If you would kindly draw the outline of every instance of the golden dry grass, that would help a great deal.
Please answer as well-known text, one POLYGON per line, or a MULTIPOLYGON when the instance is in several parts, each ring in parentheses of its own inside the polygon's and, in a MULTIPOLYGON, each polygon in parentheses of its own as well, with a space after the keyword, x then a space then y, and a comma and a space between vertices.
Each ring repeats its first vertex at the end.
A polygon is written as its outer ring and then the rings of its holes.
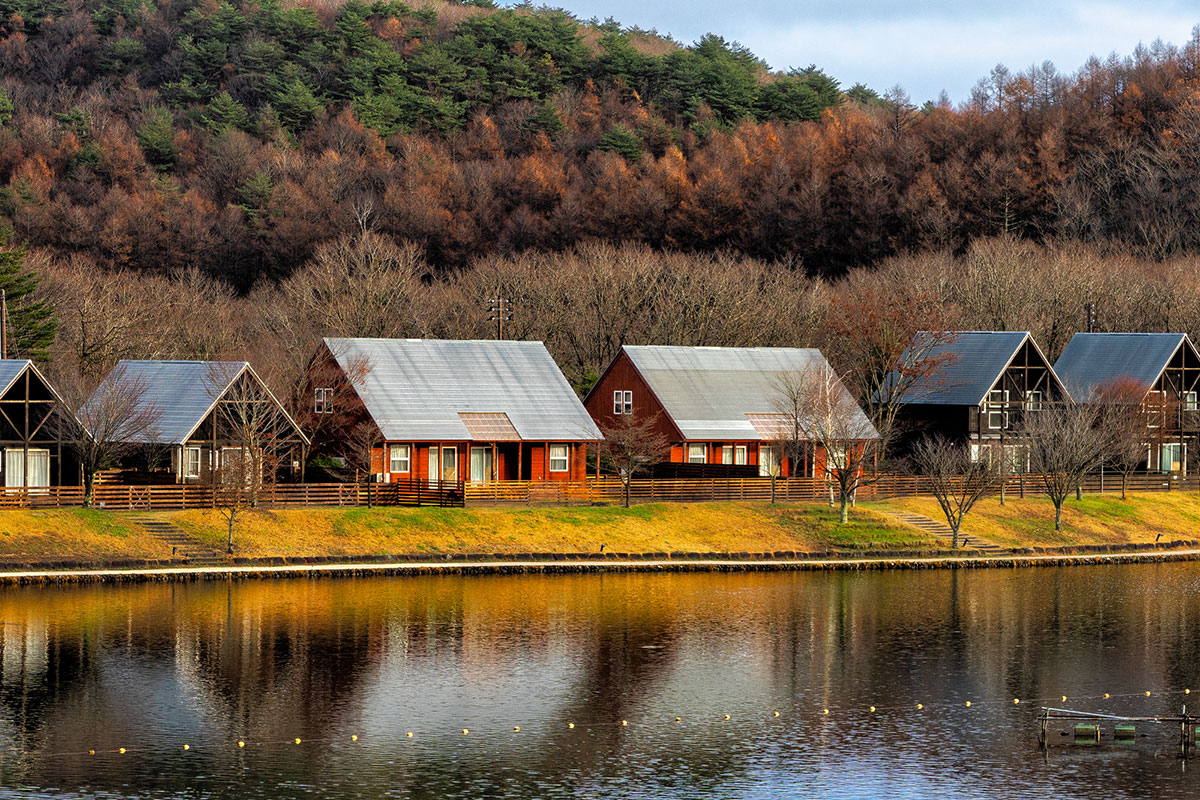
POLYGON ((80 509, 56 509, 32 511, 0 511, 0 560, 15 560, 31 558, 76 559, 83 560, 123 558, 168 558, 171 554, 169 546, 150 537, 124 514, 80 509))
MULTIPOLYGON (((749 503, 706 503, 702 504, 652 504, 633 507, 416 509, 409 508, 280 510, 245 513, 236 521, 234 538, 237 554, 254 557, 277 556, 423 553, 480 553, 597 552, 603 543, 609 552, 751 552, 824 549, 832 545, 856 547, 872 542, 881 547, 926 547, 931 540, 872 511, 856 511, 849 526, 838 526, 833 511, 817 505, 749 503)), ((226 540, 226 522, 219 512, 198 510, 172 514, 172 522, 217 548, 226 540)))
MULTIPOLYGON (((1190 539, 1200 535, 1200 497, 1193 493, 1173 492, 1151 492, 1147 493, 1130 493, 1128 501, 1121 501, 1119 494, 1086 494, 1081 502, 1070 497, 1063 508, 1063 532, 1055 532, 1053 526, 1053 505, 1044 497, 1020 499, 1010 496, 1002 507, 998 498, 988 498, 980 502, 965 518, 961 531, 1002 545, 1017 546, 1050 546, 1080 544, 1153 542, 1160 532, 1163 540, 1190 539)), ((880 511, 895 510, 921 514, 939 521, 945 521, 935 499, 914 497, 866 504, 880 511)))

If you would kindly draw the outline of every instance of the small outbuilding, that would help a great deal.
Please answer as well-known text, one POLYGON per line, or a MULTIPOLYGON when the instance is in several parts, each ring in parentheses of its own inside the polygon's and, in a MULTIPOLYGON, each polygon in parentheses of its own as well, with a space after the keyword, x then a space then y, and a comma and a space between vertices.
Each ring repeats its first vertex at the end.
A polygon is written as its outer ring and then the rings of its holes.
POLYGON ((419 481, 432 483, 540 480, 580 480, 587 476, 587 446, 601 441, 601 434, 541 341, 326 338, 310 361, 306 390, 313 399, 315 453, 344 454, 366 449, 372 476, 379 482, 419 481))

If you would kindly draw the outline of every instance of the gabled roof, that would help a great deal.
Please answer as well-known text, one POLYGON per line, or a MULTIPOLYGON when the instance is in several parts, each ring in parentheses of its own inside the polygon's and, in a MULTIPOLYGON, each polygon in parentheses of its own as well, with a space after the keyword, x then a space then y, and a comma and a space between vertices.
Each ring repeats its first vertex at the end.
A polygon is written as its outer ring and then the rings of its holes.
MULTIPOLYGON (((184 444, 221 398, 241 375, 247 372, 262 386, 261 381, 248 362, 129 360, 122 360, 105 379, 96 393, 104 392, 106 383, 113 380, 133 381, 141 388, 138 403, 145 407, 153 406, 158 415, 153 428, 135 436, 132 441, 141 444, 184 444)), ((303 434, 280 405, 280 410, 303 439, 303 434)), ((264 385, 271 402, 279 403, 264 385)))
POLYGON ((1131 379, 1150 389, 1178 350, 1186 342, 1189 347, 1193 346, 1185 333, 1076 333, 1055 364, 1055 370, 1074 397, 1084 401, 1099 386, 1119 378, 1131 379))
MULTIPOLYGON (((7 392, 20 377, 27 368, 33 367, 36 373, 36 368, 30 360, 24 359, 2 359, 0 362, 0 396, 7 392)), ((44 378, 41 379, 45 382, 44 378)))
POLYGON ((460 414, 504 414, 523 441, 596 441, 603 437, 541 341, 379 339, 373 338, 327 338, 323 342, 348 377, 386 441, 474 441, 474 436, 460 414))
MULTIPOLYGON (((904 394, 901 402, 915 404, 970 406, 978 405, 985 400, 988 392, 996 383, 1026 341, 1032 339, 1028 331, 958 331, 947 335, 945 341, 930 347, 924 358, 939 362, 936 369, 914 381, 904 394)), ((907 352, 901 360, 907 364, 909 356, 907 352)))
MULTIPOLYGON (((829 368, 824 356, 817 349, 761 347, 747 348, 656 346, 623 346, 623 350, 686 440, 763 440, 765 427, 753 423, 778 414, 782 383, 791 376, 829 368)), ((857 414, 852 426, 863 429, 863 438, 873 438, 877 435, 863 412, 855 405, 845 389, 840 387, 857 414)))

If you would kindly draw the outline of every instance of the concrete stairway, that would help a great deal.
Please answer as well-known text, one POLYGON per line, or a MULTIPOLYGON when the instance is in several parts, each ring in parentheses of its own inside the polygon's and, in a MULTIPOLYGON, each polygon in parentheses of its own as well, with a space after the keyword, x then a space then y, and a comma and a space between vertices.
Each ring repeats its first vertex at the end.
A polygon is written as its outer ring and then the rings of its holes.
POLYGON ((139 516, 134 518, 135 523, 144 529, 151 537, 170 545, 175 556, 182 557, 190 564, 200 566, 222 565, 228 563, 224 554, 207 547, 201 542, 173 524, 160 519, 139 516))
MULTIPOLYGON (((953 532, 947 524, 934 520, 922 515, 897 512, 891 512, 890 516, 906 524, 910 525, 935 538, 946 548, 950 548, 953 542, 953 532)), ((960 548, 982 551, 986 554, 1005 554, 1011 551, 998 545, 960 531, 959 542, 960 548)))

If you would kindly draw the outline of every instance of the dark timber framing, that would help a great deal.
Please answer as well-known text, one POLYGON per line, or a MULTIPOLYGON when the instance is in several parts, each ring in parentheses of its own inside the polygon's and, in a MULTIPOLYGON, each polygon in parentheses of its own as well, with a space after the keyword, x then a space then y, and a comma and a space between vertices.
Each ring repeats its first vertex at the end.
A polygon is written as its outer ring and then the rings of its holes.
POLYGON ((5 488, 31 488, 31 453, 46 453, 47 464, 44 482, 33 483, 32 488, 49 485, 64 485, 64 480, 76 486, 81 480, 77 459, 68 441, 64 439, 64 426, 59 415, 72 413, 36 367, 30 360, 0 360, 0 379, 6 384, 0 397, 0 466, 5 488), (21 452, 19 481, 11 474, 9 454, 18 448, 21 452))

